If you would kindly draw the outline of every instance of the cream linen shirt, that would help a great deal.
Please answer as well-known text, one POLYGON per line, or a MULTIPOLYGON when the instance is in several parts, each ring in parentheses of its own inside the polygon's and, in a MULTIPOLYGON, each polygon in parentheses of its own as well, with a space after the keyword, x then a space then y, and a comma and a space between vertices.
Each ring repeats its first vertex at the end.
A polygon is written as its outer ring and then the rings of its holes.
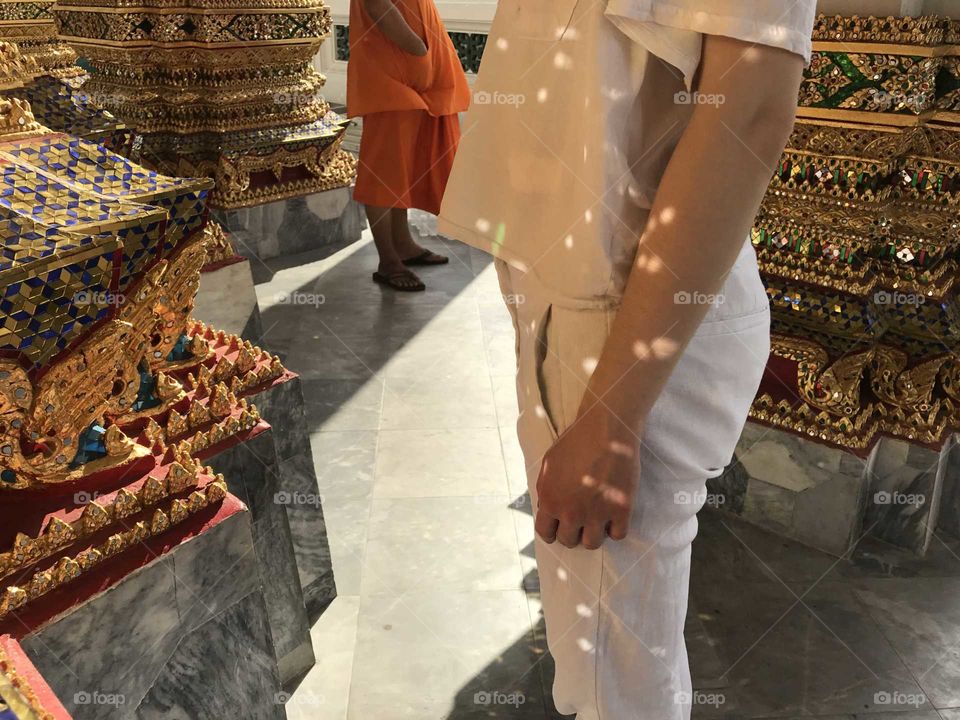
POLYGON ((574 307, 608 306, 618 302, 665 167, 689 120, 695 103, 718 100, 688 93, 699 62, 704 32, 782 48, 809 59, 816 0, 500 0, 488 41, 438 224, 440 232, 493 254, 534 277, 556 304, 574 307))

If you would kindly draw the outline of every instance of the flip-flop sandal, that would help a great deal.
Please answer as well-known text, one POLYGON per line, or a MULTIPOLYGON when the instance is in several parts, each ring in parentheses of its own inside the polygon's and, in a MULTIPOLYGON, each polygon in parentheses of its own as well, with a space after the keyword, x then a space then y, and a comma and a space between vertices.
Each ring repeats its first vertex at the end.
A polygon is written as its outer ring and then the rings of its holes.
POLYGON ((438 254, 430 250, 424 250, 423 252, 413 257, 407 259, 403 261, 404 265, 409 266, 424 266, 441 265, 449 263, 449 258, 438 254))
POLYGON ((389 275, 385 275, 379 272, 374 272, 372 278, 376 283, 387 286, 397 291, 404 292, 418 292, 426 290, 425 284, 413 273, 409 271, 399 271, 389 275), (402 278, 407 278, 415 280, 417 284, 403 284, 399 282, 402 278))

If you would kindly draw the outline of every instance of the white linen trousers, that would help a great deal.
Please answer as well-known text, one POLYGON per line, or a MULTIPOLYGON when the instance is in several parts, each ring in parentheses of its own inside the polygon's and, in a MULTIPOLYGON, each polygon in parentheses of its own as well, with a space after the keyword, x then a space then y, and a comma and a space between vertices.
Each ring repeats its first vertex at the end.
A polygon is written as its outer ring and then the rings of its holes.
MULTIPOLYGON (((642 428, 641 462, 629 534, 622 542, 608 540, 600 551, 535 541, 548 643, 556 664, 554 695, 559 712, 577 715, 578 720, 689 720, 691 707, 691 681, 683 633, 688 600, 691 548, 698 527, 696 515, 706 499, 706 479, 719 475, 730 460, 761 379, 769 351, 769 309, 752 246, 747 241, 721 292, 723 302, 714 305, 685 351, 642 428)), ((536 509, 536 484, 542 456, 574 419, 589 376, 602 350, 616 312, 614 300, 608 309, 553 305, 533 275, 496 260, 501 289, 514 322, 518 360, 517 387, 520 409, 518 432, 527 468, 529 490, 536 509)))

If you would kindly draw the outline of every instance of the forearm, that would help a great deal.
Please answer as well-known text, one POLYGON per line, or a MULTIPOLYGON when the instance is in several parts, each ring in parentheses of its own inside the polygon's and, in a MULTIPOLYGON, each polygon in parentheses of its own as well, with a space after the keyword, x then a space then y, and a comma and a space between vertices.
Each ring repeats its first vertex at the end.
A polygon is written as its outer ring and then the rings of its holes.
POLYGON ((426 47, 423 41, 410 27, 400 12, 391 0, 364 0, 364 7, 367 13, 379 29, 388 39, 402 50, 411 54, 421 56, 426 53, 426 47))
POLYGON ((590 414, 607 425, 609 435, 630 442, 658 397, 680 357, 711 305, 700 301, 717 295, 741 250, 792 125, 792 106, 779 99, 756 109, 745 108, 727 96, 728 108, 698 107, 674 153, 662 179, 628 282, 621 307, 582 402, 580 415, 590 414))

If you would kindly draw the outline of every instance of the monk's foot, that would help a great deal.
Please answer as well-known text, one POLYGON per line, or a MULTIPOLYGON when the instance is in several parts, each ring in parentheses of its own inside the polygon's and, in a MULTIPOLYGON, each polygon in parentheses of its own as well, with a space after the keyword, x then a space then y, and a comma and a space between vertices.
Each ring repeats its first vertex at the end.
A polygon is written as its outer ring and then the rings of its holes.
POLYGON ((381 264, 377 272, 373 273, 373 279, 376 283, 387 286, 395 290, 403 292, 419 292, 425 290, 425 285, 418 276, 402 264, 393 264, 387 265, 381 264))
POLYGON ((412 242, 412 246, 404 249, 398 253, 403 259, 403 264, 407 266, 426 266, 448 264, 449 258, 422 247, 412 242))

